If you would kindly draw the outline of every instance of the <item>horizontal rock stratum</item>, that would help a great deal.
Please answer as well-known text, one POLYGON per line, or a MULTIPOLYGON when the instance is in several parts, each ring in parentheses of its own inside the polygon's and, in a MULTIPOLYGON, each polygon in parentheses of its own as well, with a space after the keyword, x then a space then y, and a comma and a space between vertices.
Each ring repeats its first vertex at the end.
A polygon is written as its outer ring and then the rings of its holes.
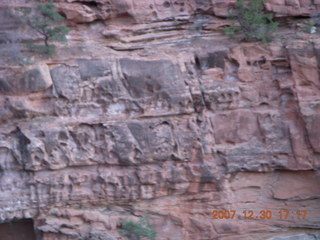
MULTIPOLYGON (((24 44, 28 39, 39 41, 39 36, 24 24, 21 8, 37 6, 37 1, 17 0, 1 0, 0 8, 0 223, 11 223, 20 220, 21 230, 33 223, 37 240, 104 240, 127 239, 119 235, 120 219, 135 221, 146 214, 157 233, 157 240, 320 240, 320 44, 319 35, 302 32, 301 24, 316 17, 320 10, 320 1, 287 1, 269 0, 265 7, 278 17, 281 24, 278 36, 269 44, 241 42, 239 38, 231 39, 223 34, 222 27, 228 24, 226 17, 235 1, 197 0, 55 0, 57 8, 66 18, 66 23, 70 30, 67 43, 57 44, 57 53, 49 58, 30 52, 24 44)), ((12 233, 6 233, 8 225, 0 225, 0 239, 17 240, 12 233)))

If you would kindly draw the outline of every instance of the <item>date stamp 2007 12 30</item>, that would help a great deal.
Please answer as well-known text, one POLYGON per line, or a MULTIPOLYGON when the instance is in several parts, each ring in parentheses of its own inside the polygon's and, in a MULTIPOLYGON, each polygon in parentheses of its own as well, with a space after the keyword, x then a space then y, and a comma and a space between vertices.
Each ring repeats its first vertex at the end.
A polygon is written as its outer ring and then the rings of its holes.
POLYGON ((251 220, 276 219, 283 220, 290 219, 294 220, 295 219, 306 219, 308 212, 307 210, 279 210, 275 211, 267 210, 257 210, 259 211, 249 210, 240 211, 232 210, 225 210, 217 211, 219 210, 216 210, 212 211, 212 219, 236 219, 243 220, 241 219, 251 220))

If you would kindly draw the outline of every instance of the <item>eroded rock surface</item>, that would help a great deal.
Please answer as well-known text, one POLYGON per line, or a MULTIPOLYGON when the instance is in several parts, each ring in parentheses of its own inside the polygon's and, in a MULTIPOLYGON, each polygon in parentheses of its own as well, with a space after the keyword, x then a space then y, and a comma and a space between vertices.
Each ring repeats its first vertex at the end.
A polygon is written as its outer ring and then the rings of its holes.
POLYGON ((28 50, 23 43, 27 39, 40 41, 39 36, 21 22, 21 7, 34 7, 36 2, 20 0, 13 1, 3 0, 0 4, 0 19, 6 22, 0 26, 0 118, 0 222, 8 222, 14 219, 33 219, 37 234, 44 240, 65 240, 122 239, 118 232, 120 219, 138 220, 142 215, 147 215, 158 234, 156 240, 232 240, 236 239, 303 240, 320 239, 320 173, 320 97, 319 89, 320 43, 319 36, 291 30, 288 26, 298 26, 294 16, 313 16, 319 11, 320 1, 268 1, 266 7, 291 23, 280 31, 287 39, 276 39, 268 45, 257 43, 241 43, 222 34, 221 28, 228 23, 225 18, 235 1, 186 0, 182 1, 148 0, 134 1, 102 0, 56 1, 58 9, 66 16, 68 25, 71 29, 68 44, 57 45, 57 53, 51 58, 36 55, 28 50), (215 211, 236 211, 234 219, 213 219, 215 211), (262 212, 270 211, 272 215, 269 219, 260 219, 262 212), (253 211, 253 219, 244 219, 244 211, 253 211))

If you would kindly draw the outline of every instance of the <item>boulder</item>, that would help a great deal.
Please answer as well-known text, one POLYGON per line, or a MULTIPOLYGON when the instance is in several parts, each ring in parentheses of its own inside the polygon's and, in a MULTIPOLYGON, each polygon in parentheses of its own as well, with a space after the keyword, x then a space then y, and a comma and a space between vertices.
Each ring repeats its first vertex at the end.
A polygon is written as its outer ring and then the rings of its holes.
POLYGON ((83 4, 77 3, 59 3, 57 6, 58 10, 64 14, 68 20, 72 21, 76 23, 87 23, 95 21, 97 17, 96 13, 89 7, 83 4))
POLYGON ((80 74, 78 69, 69 67, 62 65, 57 67, 56 67, 51 70, 51 74, 54 86, 59 96, 61 96, 71 100, 74 99, 78 99, 80 96, 80 90, 79 86, 80 80, 80 74))
POLYGON ((9 70, 3 75, 5 76, 0 78, 0 94, 7 95, 20 95, 29 94, 35 92, 43 91, 47 89, 52 85, 52 81, 49 70, 48 66, 45 64, 39 64, 41 65, 32 66, 27 68, 19 69, 15 69, 9 70))
POLYGON ((85 80, 91 78, 101 77, 106 76, 111 74, 111 71, 110 66, 106 60, 80 60, 78 61, 80 74, 82 80, 85 80))

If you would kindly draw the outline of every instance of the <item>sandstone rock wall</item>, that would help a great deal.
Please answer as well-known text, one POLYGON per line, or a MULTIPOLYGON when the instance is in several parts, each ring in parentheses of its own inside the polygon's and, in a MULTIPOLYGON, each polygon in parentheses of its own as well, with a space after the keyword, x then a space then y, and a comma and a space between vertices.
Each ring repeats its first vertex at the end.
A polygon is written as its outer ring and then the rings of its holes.
POLYGON ((120 219, 136 219, 146 214, 158 233, 157 240, 211 240, 258 239, 281 240, 320 239, 320 173, 320 83, 319 72, 320 60, 319 35, 306 34, 290 27, 300 25, 301 19, 295 20, 294 16, 312 16, 319 11, 320 1, 270 1, 265 5, 285 22, 279 32, 286 39, 278 38, 268 45, 257 43, 240 43, 238 39, 229 39, 222 34, 221 27, 227 23, 225 16, 234 1, 185 0, 176 1, 148 0, 131 1, 125 0, 57 1, 58 8, 68 19, 67 24, 72 30, 68 36, 68 43, 59 45, 56 55, 50 58, 37 55, 26 49, 24 41, 28 39, 39 41, 39 37, 22 22, 19 8, 36 6, 34 1, 13 0, 0 2, 0 57, 0 222, 8 222, 15 219, 34 219, 37 234, 43 240, 102 239, 122 239, 118 233, 120 219), (245 210, 257 212, 270 210, 274 214, 271 219, 239 219, 245 210), (236 210, 236 219, 212 219, 214 210, 236 210), (280 219, 280 210, 290 210, 290 218, 280 219), (299 219, 296 211, 307 211, 307 217, 299 219))

